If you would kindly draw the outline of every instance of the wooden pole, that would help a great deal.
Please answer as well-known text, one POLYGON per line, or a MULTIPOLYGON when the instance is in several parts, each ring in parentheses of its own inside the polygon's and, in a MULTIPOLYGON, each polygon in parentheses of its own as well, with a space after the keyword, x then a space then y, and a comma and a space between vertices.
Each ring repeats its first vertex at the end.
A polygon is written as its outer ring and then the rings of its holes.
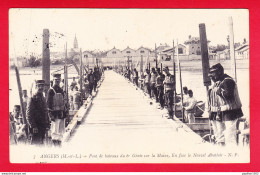
POLYGON ((209 63, 208 50, 207 41, 206 32, 206 28, 204 23, 200 24, 199 25, 200 36, 201 50, 202 62, 203 76, 204 86, 209 86, 211 85, 211 81, 208 75, 209 71, 209 63))
MULTIPOLYGON (((176 45, 177 55, 178 67, 180 79, 180 83, 181 93, 181 104, 183 108, 183 96, 182 81, 181 69, 179 57, 178 44, 178 40, 177 38, 176 45)), ((184 117, 184 110, 182 107, 182 121, 185 122, 184 117)))
MULTIPOLYGON (((80 92, 81 92, 81 94, 82 94, 82 50, 80 49, 80 77, 79 77, 79 80, 80 80, 80 92)), ((82 96, 82 95, 81 95, 82 96)))
MULTIPOLYGON (((211 81, 209 75, 208 77, 209 69, 210 65, 209 64, 208 50, 207 41, 206 32, 206 28, 204 23, 200 24, 199 25, 200 38, 201 48, 202 64, 203 74, 203 78, 204 86, 206 86, 207 99, 208 103, 208 110, 209 108, 209 103, 208 88, 211 84, 211 81)), ((211 136, 211 131, 210 120, 209 121, 210 134, 211 136)), ((211 138, 210 139, 211 141, 211 138)))
POLYGON ((232 73, 235 81, 237 82, 236 64, 235 54, 234 43, 234 37, 233 26, 233 22, 232 17, 229 17, 229 37, 230 35, 229 39, 230 47, 230 51, 231 67, 232 73))
POLYGON ((155 45, 155 56, 156 68, 158 67, 157 56, 157 51, 156 42, 155 45))
MULTIPOLYGON (((23 120, 23 124, 26 124, 26 128, 27 126, 26 113, 23 103, 22 92, 22 88, 20 80, 19 70, 18 69, 16 65, 15 68, 17 82, 19 94, 20 103, 21 109, 23 120)), ((26 136, 28 139, 28 132, 26 132, 26 136)))
POLYGON ((175 82, 174 85, 174 116, 176 116, 176 68, 174 56, 175 52, 174 43, 174 39, 173 42, 173 53, 172 57, 173 61, 173 68, 174 82, 175 82))
POLYGON ((64 76, 64 80, 65 92, 66 96, 65 97, 66 103, 68 103, 68 72, 67 57, 67 43, 66 41, 65 50, 65 61, 64 76))
POLYGON ((42 59, 42 78, 45 82, 45 86, 44 91, 46 95, 47 93, 47 92, 50 86, 50 57, 49 40, 49 31, 48 29, 44 29, 43 32, 43 42, 42 59))

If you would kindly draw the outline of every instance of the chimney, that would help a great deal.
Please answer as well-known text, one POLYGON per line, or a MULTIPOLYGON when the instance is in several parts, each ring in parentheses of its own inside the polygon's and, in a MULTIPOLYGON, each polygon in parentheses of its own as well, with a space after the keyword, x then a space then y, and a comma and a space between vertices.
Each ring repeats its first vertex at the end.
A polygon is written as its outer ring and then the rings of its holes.
POLYGON ((187 36, 190 38, 188 39, 191 39, 191 35, 187 36))

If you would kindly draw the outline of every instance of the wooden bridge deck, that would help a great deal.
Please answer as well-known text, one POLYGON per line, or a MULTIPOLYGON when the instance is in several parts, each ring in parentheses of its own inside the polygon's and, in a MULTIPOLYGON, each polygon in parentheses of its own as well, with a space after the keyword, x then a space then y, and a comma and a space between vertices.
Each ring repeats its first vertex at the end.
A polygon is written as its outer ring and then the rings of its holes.
POLYGON ((123 77, 112 71, 105 71, 105 79, 101 86, 97 95, 94 100, 91 108, 82 124, 77 128, 67 144, 70 146, 80 149, 88 150, 88 152, 95 154, 100 154, 104 153, 109 154, 127 153, 131 154, 146 153, 168 153, 177 150, 186 150, 193 149, 188 145, 209 145, 201 142, 201 138, 196 134, 190 130, 181 123, 177 121, 170 120, 162 117, 162 110, 158 109, 153 105, 150 105, 148 98, 145 98, 139 90, 135 90, 137 89, 123 77))

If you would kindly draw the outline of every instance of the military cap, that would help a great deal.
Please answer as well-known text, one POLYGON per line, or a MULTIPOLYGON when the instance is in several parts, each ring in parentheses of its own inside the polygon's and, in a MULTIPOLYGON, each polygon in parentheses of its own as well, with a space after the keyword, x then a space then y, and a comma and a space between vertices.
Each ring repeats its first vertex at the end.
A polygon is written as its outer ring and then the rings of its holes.
POLYGON ((222 72, 224 70, 223 66, 219 63, 214 65, 209 69, 209 73, 218 72, 222 72))
POLYGON ((14 107, 20 109, 20 105, 14 105, 14 107))
POLYGON ((61 79, 61 74, 53 74, 53 78, 56 79, 61 79))
POLYGON ((185 86, 184 85, 183 90, 187 90, 189 89, 185 86))
POLYGON ((44 80, 36 80, 36 84, 38 85, 43 84, 44 86, 45 82, 44 80))
POLYGON ((164 71, 168 70, 169 72, 169 68, 168 67, 164 67, 163 70, 164 71))
POLYGON ((188 90, 188 94, 190 94, 194 92, 192 90, 188 90))

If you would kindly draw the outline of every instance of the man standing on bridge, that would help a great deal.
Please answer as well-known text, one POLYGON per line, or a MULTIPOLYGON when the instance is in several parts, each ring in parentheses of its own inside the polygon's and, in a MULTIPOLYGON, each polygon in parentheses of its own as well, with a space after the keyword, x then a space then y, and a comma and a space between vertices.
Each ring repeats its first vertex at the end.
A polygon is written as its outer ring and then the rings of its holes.
POLYGON ((158 97, 160 104, 160 108, 163 109, 164 107, 164 86, 163 82, 165 78, 164 74, 160 72, 160 68, 157 68, 157 71, 158 75, 156 79, 156 85, 157 89, 158 97))
POLYGON ((156 83, 157 73, 154 67, 153 66, 151 74, 150 78, 151 76, 150 81, 150 87, 152 95, 156 100, 157 103, 158 101, 158 96, 157 92, 156 83))
POLYGON ((36 86, 37 92, 30 98, 29 99, 26 114, 27 119, 29 126, 30 132, 32 137, 31 140, 31 144, 42 145, 45 137, 46 132, 49 130, 50 126, 50 122, 47 111, 46 99, 44 98, 43 93, 45 81, 43 80, 37 80, 36 82, 36 86))
POLYGON ((209 75, 214 84, 207 94, 209 94, 210 112, 209 116, 211 121, 214 133, 217 143, 229 145, 233 146, 236 145, 236 134, 237 130, 236 127, 238 119, 244 115, 241 108, 242 106, 239 96, 236 82, 228 75, 224 73, 224 69, 220 63, 217 64, 212 66, 209 71, 209 75))
POLYGON ((88 75, 89 89, 89 94, 92 95, 92 93, 94 86, 95 81, 95 77, 93 73, 92 69, 90 69, 90 73, 88 75))
POLYGON ((165 78, 163 82, 164 86, 165 98, 165 102, 167 105, 168 115, 169 113, 168 119, 172 119, 173 117, 173 98, 175 83, 174 76, 169 73, 169 68, 167 67, 166 66, 163 70, 165 74, 165 78))
POLYGON ((61 146, 61 142, 65 131, 65 120, 66 116, 65 112, 64 93, 63 89, 60 86, 61 78, 61 74, 54 74, 53 76, 54 82, 54 86, 50 88, 47 94, 47 105, 50 117, 52 122, 51 125, 51 135, 53 143, 56 146, 61 146))

